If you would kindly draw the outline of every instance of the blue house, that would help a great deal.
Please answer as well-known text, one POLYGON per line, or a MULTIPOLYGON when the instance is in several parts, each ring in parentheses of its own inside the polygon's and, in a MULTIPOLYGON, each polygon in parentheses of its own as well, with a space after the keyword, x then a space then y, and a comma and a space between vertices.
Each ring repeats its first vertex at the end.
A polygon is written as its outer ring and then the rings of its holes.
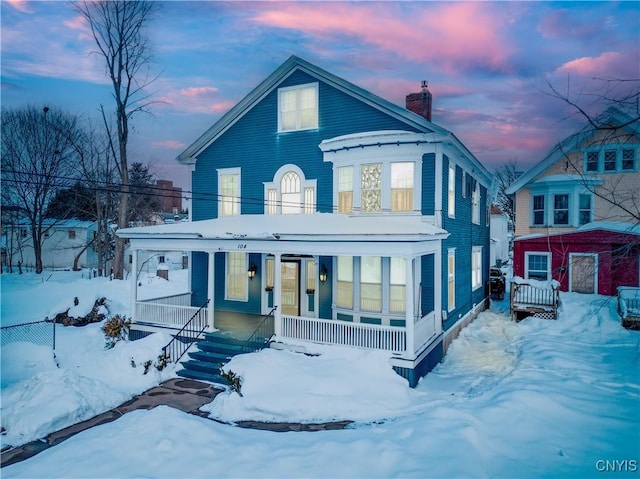
POLYGON ((318 343, 387 350, 392 366, 413 385, 439 362, 452 339, 484 307, 489 263, 489 208, 490 174, 454 134, 431 122, 431 94, 427 88, 407 96, 407 110, 386 100, 293 55, 176 158, 192 168, 192 222, 121 230, 117 234, 130 240, 134 264, 137 250, 191 251, 191 284, 181 299, 138 301, 135 287, 132 295, 134 328, 150 330, 159 325, 178 327, 201 305, 210 329, 233 325, 233 318, 253 318, 257 325, 262 315, 273 315, 273 341, 281 347, 318 343))

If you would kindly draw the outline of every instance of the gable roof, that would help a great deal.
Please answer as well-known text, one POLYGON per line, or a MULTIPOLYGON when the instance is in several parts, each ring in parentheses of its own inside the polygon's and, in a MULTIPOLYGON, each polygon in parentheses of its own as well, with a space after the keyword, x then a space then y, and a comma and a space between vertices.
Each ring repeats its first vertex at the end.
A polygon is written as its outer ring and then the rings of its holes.
POLYGON ((296 56, 292 55, 278 68, 239 102, 226 113, 211 127, 181 153, 176 158, 178 162, 185 164, 194 164, 197 156, 260 101, 275 89, 284 80, 296 71, 300 70, 313 76, 327 84, 397 119, 421 132, 429 133, 434 132, 447 138, 469 157, 471 161, 475 162, 483 173, 489 177, 489 173, 470 150, 451 132, 402 107, 380 97, 311 63, 296 56))
MULTIPOLYGON (((554 165, 569 153, 577 149, 586 140, 594 135, 597 130, 593 124, 589 123, 577 132, 566 138, 554 146, 544 159, 539 162, 523 174, 504 191, 508 194, 513 194, 529 183, 539 175, 554 165)), ((615 127, 622 127, 629 130, 633 135, 640 135, 640 121, 630 117, 615 107, 610 107, 598 116, 594 122, 597 125, 609 125, 615 127)))

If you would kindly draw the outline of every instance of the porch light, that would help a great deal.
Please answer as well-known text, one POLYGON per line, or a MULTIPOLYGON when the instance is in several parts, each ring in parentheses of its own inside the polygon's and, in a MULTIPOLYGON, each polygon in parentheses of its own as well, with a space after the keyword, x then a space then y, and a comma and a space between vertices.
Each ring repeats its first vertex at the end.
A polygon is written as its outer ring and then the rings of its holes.
POLYGON ((257 268, 254 262, 251 262, 249 267, 248 270, 248 276, 251 280, 255 277, 257 270, 257 268))
POLYGON ((321 283, 325 283, 327 280, 327 272, 328 274, 326 267, 323 265, 322 264, 321 270, 319 274, 319 279, 321 283))

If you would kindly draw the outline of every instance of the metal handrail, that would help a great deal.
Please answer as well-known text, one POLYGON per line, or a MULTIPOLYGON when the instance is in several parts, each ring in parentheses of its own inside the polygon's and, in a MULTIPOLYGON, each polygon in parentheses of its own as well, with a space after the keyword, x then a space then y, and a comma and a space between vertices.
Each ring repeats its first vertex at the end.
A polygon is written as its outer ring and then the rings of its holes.
MULTIPOLYGON (((269 328, 265 327, 265 325, 270 318, 273 319, 274 317, 274 313, 278 306, 274 306, 270 312, 266 315, 265 315, 260 323, 253 333, 249 337, 242 348, 243 353, 251 352, 255 351, 259 349, 251 345, 257 343, 256 339, 260 335, 264 338, 268 335, 264 334, 267 332, 271 333, 267 336, 270 338, 273 334, 273 325, 269 328)), ((265 341, 265 343, 269 340, 265 341)))
POLYGON ((186 329, 190 324, 210 302, 210 299, 206 299, 208 300, 200 307, 171 340, 169 343, 162 348, 161 358, 167 362, 171 361, 173 356, 178 356, 172 361, 177 363, 193 343, 197 340, 207 327, 207 323, 199 330, 188 330, 186 329), (187 340, 186 341, 178 339, 180 337, 187 340), (170 353, 168 353, 170 346, 171 348, 170 353))

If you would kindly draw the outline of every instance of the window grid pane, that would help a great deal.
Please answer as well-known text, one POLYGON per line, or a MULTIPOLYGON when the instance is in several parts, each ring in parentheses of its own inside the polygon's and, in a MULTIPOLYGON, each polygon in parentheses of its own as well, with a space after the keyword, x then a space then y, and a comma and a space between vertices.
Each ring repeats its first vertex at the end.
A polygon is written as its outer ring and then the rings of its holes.
POLYGON ((267 214, 273 215, 277 214, 277 190, 275 189, 269 189, 267 193, 268 198, 267 203, 267 214))
POLYGON ((591 152, 587 152, 587 171, 592 172, 597 172, 599 168, 599 152, 595 151, 589 151, 591 152))
POLYGON ((528 279, 547 280, 548 278, 548 255, 541 255, 529 254, 528 257, 528 279))
POLYGON ((622 170, 635 170, 635 149, 622 149, 622 170))
POLYGON ((545 218, 544 209, 544 196, 540 195, 535 195, 537 196, 533 196, 533 225, 545 225, 544 216, 545 218))
POLYGON ((567 194, 563 194, 561 195, 554 195, 554 224, 559 225, 569 225, 569 198, 567 194))
POLYGON ((362 201, 361 210, 363 212, 377 212, 381 211, 382 168, 382 164, 378 163, 376 164, 366 164, 362 165, 361 170, 362 201))
POLYGON ((391 164, 391 211, 403 211, 405 212, 413 210, 414 171, 414 164, 411 162, 397 162, 391 164))
POLYGON ((307 292, 315 291, 316 287, 316 265, 315 261, 310 260, 306 262, 306 279, 307 287, 306 285, 307 292))
POLYGON ((307 187, 305 188, 304 212, 306 214, 313 214, 315 211, 315 188, 311 187, 307 187))
POLYGON ((448 216, 453 217, 455 214, 455 167, 449 167, 448 182, 448 216))
POLYGON ((607 171, 615 171, 616 169, 616 162, 617 150, 607 150, 605 151, 604 160, 604 170, 607 171))
POLYGON ((239 214, 239 204, 238 200, 239 188, 239 177, 235 174, 230 175, 223 175, 220 177, 221 215, 223 216, 239 214))

